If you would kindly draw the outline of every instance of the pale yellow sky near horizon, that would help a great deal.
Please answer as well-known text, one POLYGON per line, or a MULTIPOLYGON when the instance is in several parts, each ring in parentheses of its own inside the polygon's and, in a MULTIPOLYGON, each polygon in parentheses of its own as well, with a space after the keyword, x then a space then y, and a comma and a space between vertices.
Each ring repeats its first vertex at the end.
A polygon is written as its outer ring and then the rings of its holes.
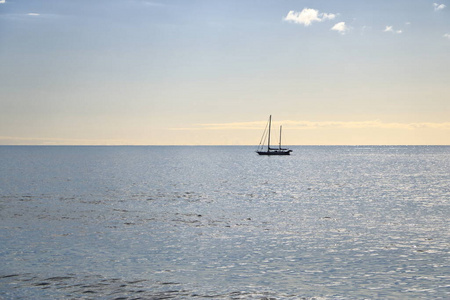
MULTIPOLYGON (((383 123, 378 121, 362 122, 301 122, 285 121, 283 125, 283 144, 288 145, 446 145, 450 143, 440 143, 435 141, 449 141, 450 123, 383 123)), ((0 137, 5 140, 9 140, 9 145, 257 145, 261 137, 266 122, 243 122, 245 123, 213 124, 201 124, 188 128, 162 128, 157 131, 150 131, 141 136, 135 135, 127 139, 99 139, 94 136, 90 139, 81 139, 39 138, 35 139, 6 137, 0 137), (148 140, 149 134, 154 140, 148 140)), ((284 122, 273 122, 273 144, 277 144, 278 138, 278 126, 284 122)), ((102 136, 108 136, 107 132, 102 136)))

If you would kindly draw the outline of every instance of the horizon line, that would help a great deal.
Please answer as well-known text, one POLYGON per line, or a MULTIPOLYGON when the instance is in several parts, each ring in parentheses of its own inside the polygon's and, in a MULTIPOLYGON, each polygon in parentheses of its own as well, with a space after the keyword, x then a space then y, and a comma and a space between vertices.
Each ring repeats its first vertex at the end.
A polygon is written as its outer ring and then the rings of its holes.
MULTIPOLYGON (((258 147, 258 145, 224 145, 216 144, 218 145, 198 144, 166 144, 162 145, 140 144, 112 144, 108 145, 106 144, 103 145, 99 144, 84 144, 80 145, 72 144, 2 144, 0 147, 258 147)), ((282 145, 288 147, 355 147, 427 147, 438 146, 436 147, 450 146, 450 144, 328 144, 330 145, 322 144, 293 144, 289 145, 282 145)))

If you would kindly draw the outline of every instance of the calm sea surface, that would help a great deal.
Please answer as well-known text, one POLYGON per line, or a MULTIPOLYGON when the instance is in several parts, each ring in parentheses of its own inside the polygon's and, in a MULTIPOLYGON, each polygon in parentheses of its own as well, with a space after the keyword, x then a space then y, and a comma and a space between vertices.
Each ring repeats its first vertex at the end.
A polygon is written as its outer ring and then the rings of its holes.
POLYGON ((67 147, 1 146, 0 151, 0 299, 186 299, 190 298, 229 299, 450 299, 450 147, 293 147, 294 151, 289 157, 265 157, 257 155, 252 147, 67 147))

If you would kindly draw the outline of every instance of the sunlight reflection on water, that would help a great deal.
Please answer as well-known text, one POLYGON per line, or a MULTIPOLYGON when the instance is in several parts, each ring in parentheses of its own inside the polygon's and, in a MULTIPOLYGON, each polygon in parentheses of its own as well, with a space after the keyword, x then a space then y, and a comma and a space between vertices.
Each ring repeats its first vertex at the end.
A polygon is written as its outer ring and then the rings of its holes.
POLYGON ((152 298, 215 298, 276 299, 321 297, 325 299, 400 298, 449 298, 449 251, 450 147, 295 147, 291 157, 259 157, 248 147, 0 147, 1 177, 0 221, 1 227, 0 256, 1 260, 0 289, 4 298, 152 298))

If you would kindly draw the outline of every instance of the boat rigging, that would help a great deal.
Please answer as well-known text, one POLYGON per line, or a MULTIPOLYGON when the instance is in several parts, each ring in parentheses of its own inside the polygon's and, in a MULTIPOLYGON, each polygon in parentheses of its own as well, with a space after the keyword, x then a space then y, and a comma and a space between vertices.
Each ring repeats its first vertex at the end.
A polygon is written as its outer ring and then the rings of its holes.
POLYGON ((260 155, 289 155, 293 151, 287 148, 282 148, 281 142, 282 132, 282 126, 280 126, 279 147, 277 148, 271 148, 270 146, 271 132, 271 120, 272 118, 270 114, 268 124, 268 131, 267 128, 267 124, 257 150, 255 151, 260 155), (265 149, 264 150, 265 146, 266 136, 267 138, 267 148, 265 149))

